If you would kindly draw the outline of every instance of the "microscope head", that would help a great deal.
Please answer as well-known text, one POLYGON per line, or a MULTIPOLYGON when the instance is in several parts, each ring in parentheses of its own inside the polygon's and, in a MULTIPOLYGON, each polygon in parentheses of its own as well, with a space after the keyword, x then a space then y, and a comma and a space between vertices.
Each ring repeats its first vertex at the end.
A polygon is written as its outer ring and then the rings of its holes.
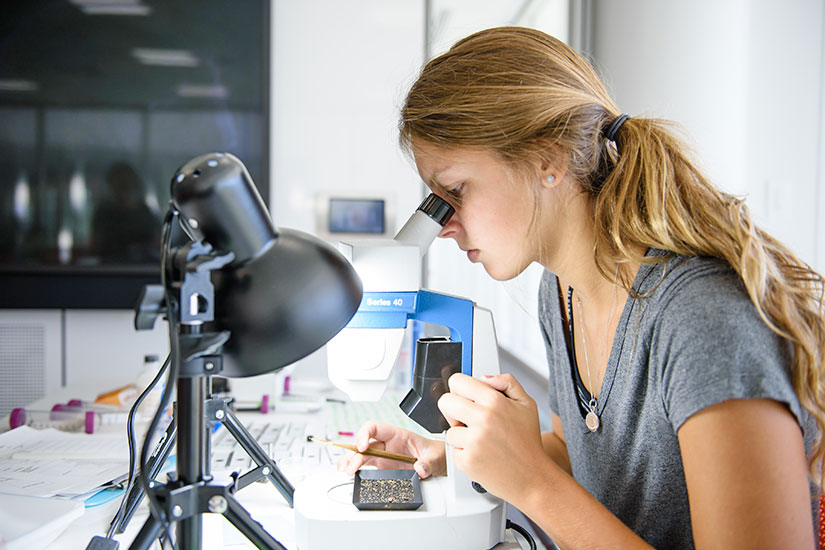
POLYGON ((393 239, 343 241, 339 242, 339 250, 351 263, 362 280, 365 293, 355 319, 327 344, 328 374, 331 381, 354 400, 371 401, 379 399, 383 393, 401 349, 407 320, 415 305, 415 295, 421 288, 422 258, 432 242, 455 211, 447 202, 431 193, 421 204, 393 239))
POLYGON ((364 283, 365 290, 372 292, 384 292, 417 291, 421 286, 422 258, 435 238, 454 213, 454 209, 445 201, 434 194, 430 194, 420 205, 393 239, 373 239, 339 241, 339 250, 353 265, 364 283))

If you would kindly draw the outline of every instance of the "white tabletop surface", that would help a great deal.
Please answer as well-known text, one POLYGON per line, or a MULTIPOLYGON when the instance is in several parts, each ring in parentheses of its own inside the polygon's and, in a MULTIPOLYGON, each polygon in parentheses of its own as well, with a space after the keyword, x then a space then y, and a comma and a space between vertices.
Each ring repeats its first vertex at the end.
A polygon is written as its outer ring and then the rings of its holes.
MULTIPOLYGON (((288 549, 295 549, 295 540, 293 510, 288 506, 276 488, 269 483, 254 483, 237 492, 237 499, 263 527, 288 549)), ((105 534, 120 502, 119 497, 101 505, 86 509, 83 515, 77 519, 50 544, 46 546, 46 550, 76 550, 85 548, 93 536, 105 534)), ((238 550, 256 548, 222 516, 215 514, 203 514, 203 548, 207 550, 216 549, 227 549, 238 550)), ((145 499, 129 523, 125 532, 115 537, 122 549, 127 548, 148 518, 148 508, 145 499)), ((71 390, 65 388, 31 405, 32 408, 43 407, 77 397, 71 390)), ((281 465, 282 472, 296 485, 308 473, 306 467, 299 464, 281 465)), ((506 530, 506 541, 496 546, 496 550, 518 550, 522 548, 511 530, 506 530)))

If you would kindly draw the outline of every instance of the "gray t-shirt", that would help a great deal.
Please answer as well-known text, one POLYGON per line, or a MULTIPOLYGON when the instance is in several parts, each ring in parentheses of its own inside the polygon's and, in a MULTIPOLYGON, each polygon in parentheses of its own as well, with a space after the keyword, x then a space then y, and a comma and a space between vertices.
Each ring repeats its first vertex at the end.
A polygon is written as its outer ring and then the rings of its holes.
MULTIPOLYGON (((578 401, 569 355, 561 307, 566 307, 567 288, 560 291, 556 275, 545 271, 539 291, 539 315, 546 343, 550 374, 549 407, 560 417, 575 479, 624 523, 655 548, 694 548, 688 499, 676 430, 692 415, 705 408, 732 398, 770 398, 787 404, 804 429, 806 451, 810 452, 816 425, 800 405, 790 380, 791 348, 761 320, 737 274, 724 261, 712 258, 675 256, 662 263, 641 266, 632 287, 645 298, 629 298, 624 307, 614 339, 597 403, 601 426, 594 434, 587 429, 578 401)), ((652 250, 647 255, 667 256, 664 251, 652 250)))

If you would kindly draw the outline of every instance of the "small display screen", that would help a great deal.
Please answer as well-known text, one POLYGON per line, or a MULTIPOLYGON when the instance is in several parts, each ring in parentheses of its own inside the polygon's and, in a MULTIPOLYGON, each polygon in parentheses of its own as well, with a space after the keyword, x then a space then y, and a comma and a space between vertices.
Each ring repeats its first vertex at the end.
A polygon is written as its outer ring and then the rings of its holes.
POLYGON ((353 199, 331 198, 329 204, 328 231, 334 233, 384 234, 385 230, 385 201, 378 199, 353 199))

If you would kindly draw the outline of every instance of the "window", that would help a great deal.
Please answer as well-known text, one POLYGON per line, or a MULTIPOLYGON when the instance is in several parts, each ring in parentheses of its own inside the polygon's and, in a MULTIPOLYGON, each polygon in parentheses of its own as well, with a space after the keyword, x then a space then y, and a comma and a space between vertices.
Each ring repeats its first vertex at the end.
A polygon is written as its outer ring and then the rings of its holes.
POLYGON ((245 163, 265 200, 268 196, 269 1, 261 0, 234 3, 222 1, 138 0, 106 4, 89 0, 6 1, 0 27, 0 197, 0 307, 91 308, 132 308, 144 283, 159 282, 159 231, 169 198, 169 181, 179 166, 195 156, 212 151, 230 151, 245 163))

